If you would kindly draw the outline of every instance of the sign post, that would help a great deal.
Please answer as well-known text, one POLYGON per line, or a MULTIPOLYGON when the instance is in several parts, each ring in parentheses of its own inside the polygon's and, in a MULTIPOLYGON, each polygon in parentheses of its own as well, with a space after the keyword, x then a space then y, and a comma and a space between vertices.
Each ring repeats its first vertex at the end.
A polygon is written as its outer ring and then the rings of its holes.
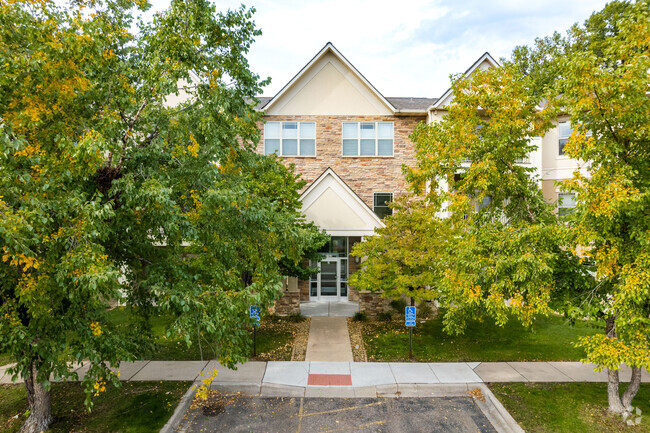
POLYGON ((250 309, 250 319, 252 319, 256 321, 257 322, 253 324, 253 357, 257 356, 256 355, 256 327, 259 325, 260 321, 260 312, 258 307, 251 304, 250 309))
POLYGON ((412 347, 412 331, 415 326, 416 318, 416 306, 407 306, 405 310, 405 319, 406 325, 409 329, 409 358, 413 360, 412 347))

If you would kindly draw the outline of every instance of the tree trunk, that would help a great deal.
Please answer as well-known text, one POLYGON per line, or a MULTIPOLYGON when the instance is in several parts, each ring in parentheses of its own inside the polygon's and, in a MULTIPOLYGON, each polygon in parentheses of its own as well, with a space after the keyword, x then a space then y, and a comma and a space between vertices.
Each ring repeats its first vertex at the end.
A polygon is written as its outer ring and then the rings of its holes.
POLYGON ((620 414, 625 412, 625 407, 622 402, 619 392, 619 370, 608 369, 608 388, 607 386, 608 395, 609 411, 620 414))
POLYGON ((622 397, 622 403, 626 410, 630 411, 632 406, 631 404, 633 399, 637 393, 641 384, 642 372, 642 368, 632 368, 632 374, 630 383, 627 388, 622 397))
MULTIPOLYGON (((619 371, 610 369, 608 367, 608 388, 607 386, 609 411, 620 414, 624 413, 626 409, 622 402, 619 391, 619 371)), ((616 338, 615 320, 616 316, 611 316, 606 319, 606 335, 611 338, 616 338)))
POLYGON ((25 379, 25 383, 27 391, 28 404, 30 412, 29 416, 22 427, 19 433, 38 433, 46 431, 53 420, 51 412, 51 394, 37 380, 37 368, 33 361, 30 365, 30 375, 25 379))

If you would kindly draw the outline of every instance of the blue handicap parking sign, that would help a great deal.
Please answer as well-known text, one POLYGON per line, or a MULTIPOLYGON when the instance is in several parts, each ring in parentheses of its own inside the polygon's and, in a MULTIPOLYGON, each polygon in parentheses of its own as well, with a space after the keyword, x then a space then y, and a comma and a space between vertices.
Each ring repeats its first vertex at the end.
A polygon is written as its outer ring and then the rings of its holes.
POLYGON ((409 327, 413 327, 415 326, 416 318, 416 307, 414 306, 408 306, 406 307, 405 316, 406 326, 409 327))
POLYGON ((259 321, 260 319, 260 311, 258 307, 256 306, 251 305, 250 308, 250 318, 259 321))

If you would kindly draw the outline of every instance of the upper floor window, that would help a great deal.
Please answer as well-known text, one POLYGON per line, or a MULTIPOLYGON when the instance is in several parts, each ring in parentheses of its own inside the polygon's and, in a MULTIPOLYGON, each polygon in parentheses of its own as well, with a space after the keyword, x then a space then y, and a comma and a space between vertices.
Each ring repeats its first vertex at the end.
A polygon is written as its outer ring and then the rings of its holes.
POLYGON ((576 206, 576 193, 559 193, 558 196, 557 207, 558 205, 558 216, 564 216, 570 214, 576 206))
POLYGON ((275 153, 280 156, 315 156, 315 134, 316 126, 315 122, 267 122, 265 125, 264 139, 265 145, 265 154, 270 154, 275 153))
POLYGON ((394 133, 393 122, 343 122, 342 127, 342 133, 343 139, 342 152, 343 156, 393 156, 393 151, 394 133))
POLYGON ((373 200, 373 209, 376 215, 382 219, 388 215, 392 215, 393 211, 389 205, 393 200, 393 193, 374 193, 373 200))
POLYGON ((566 122, 558 122, 559 138, 559 155, 564 155, 564 147, 567 142, 573 131, 570 122, 566 121, 566 122))

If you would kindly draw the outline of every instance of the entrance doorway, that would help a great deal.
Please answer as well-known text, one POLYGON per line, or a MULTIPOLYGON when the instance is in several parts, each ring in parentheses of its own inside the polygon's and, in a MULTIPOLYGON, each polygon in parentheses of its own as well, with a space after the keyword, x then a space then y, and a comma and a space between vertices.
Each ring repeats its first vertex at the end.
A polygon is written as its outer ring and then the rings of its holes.
POLYGON ((320 272, 310 278, 310 301, 348 301, 348 288, 347 284, 348 274, 348 261, 347 257, 332 257, 330 256, 323 259, 318 265, 320 272))

